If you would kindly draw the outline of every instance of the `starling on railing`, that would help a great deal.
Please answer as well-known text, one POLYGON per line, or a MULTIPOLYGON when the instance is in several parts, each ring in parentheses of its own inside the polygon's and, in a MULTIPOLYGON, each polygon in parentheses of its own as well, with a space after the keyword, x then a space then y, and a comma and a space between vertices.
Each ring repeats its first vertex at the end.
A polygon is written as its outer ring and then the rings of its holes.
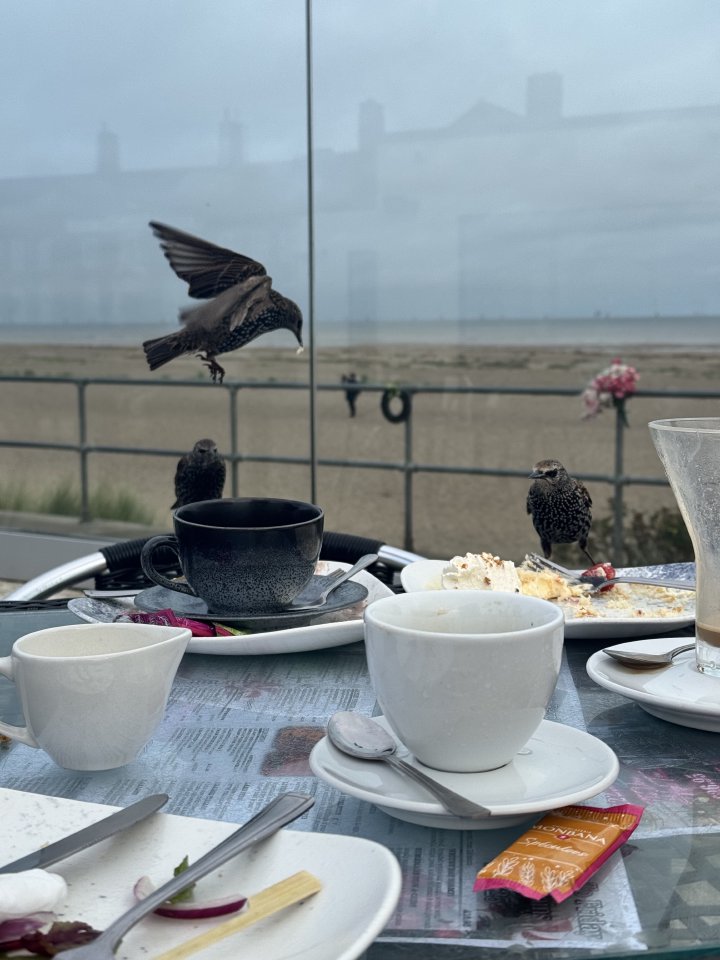
POLYGON ((175 509, 186 504, 207 500, 222 498, 226 474, 225 462, 218 452, 215 442, 211 439, 205 438, 196 442, 192 450, 179 459, 174 480, 176 499, 171 508, 175 509))
POLYGON ((302 315, 297 305, 274 290, 262 264, 250 258, 160 223, 151 221, 150 226, 161 242, 161 248, 177 276, 188 282, 188 293, 192 297, 208 301, 200 306, 182 309, 178 316, 183 327, 177 332, 143 342, 143 347, 149 367, 153 370, 183 354, 194 353, 208 366, 214 382, 222 383, 225 372, 215 359, 218 355, 238 349, 265 333, 284 328, 294 333, 302 351, 302 315))
POLYGON ((540 538, 541 546, 545 557, 550 558, 553 544, 570 543, 576 542, 593 565, 594 561, 587 549, 587 541, 592 521, 592 500, 584 484, 570 475, 558 460, 550 459, 537 462, 529 476, 533 481, 527 496, 527 511, 532 517, 533 525, 540 538))

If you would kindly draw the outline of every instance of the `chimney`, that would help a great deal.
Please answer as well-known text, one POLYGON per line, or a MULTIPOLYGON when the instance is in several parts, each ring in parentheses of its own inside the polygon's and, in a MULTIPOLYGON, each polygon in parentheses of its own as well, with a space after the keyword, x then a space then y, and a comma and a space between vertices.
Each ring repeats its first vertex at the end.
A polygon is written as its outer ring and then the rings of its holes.
POLYGON ((104 124, 98 134, 96 144, 96 173, 103 175, 112 175, 117 174, 120 170, 119 141, 118 136, 107 129, 104 124))
POLYGON ((554 72, 533 74, 527 78, 526 89, 526 116, 529 121, 538 124, 551 124, 560 121, 562 117, 563 97, 563 82, 561 74, 554 72))
POLYGON ((359 109, 358 144, 361 150, 376 147, 384 135, 385 131, 384 111, 382 105, 372 99, 361 102, 359 109))
POLYGON ((236 167, 242 164, 244 160, 244 138, 242 125, 232 118, 229 111, 225 110, 219 130, 219 162, 220 166, 228 168, 236 167))

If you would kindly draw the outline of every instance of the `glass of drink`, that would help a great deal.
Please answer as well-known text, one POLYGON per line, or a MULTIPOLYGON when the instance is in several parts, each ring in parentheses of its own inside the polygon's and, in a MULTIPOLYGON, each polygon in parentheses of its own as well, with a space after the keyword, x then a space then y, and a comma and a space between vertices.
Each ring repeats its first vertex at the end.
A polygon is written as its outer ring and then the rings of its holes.
POLYGON ((650 432, 686 525, 694 548, 696 568, 696 655, 697 669, 704 674, 720 677, 720 418, 683 418, 649 422, 650 432))

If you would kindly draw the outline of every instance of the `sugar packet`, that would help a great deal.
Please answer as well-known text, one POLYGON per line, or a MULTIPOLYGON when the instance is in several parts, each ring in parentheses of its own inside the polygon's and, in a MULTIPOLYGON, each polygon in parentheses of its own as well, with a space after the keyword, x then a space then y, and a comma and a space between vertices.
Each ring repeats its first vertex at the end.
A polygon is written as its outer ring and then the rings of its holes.
POLYGON ((496 888, 511 889, 531 899, 540 899, 550 895, 556 902, 561 902, 578 890, 631 835, 640 821, 644 808, 636 805, 627 804, 606 808, 572 805, 560 808, 546 815, 477 873, 474 891, 496 888))

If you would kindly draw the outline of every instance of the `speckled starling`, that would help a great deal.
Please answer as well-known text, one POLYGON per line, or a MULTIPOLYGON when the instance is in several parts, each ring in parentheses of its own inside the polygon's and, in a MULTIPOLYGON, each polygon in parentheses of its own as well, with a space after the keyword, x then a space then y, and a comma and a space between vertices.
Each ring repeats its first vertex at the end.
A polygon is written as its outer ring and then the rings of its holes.
POLYGON ((143 342, 143 347, 149 367, 153 370, 185 353, 196 353, 209 368, 214 382, 222 383, 225 371, 216 361, 217 355, 238 349, 265 333, 283 328, 290 330, 296 337, 302 351, 302 315, 297 305, 274 290, 262 264, 250 258, 152 220, 149 225, 161 242, 161 248, 177 276, 188 282, 188 292, 191 297, 209 301, 199 306, 182 309, 178 315, 183 328, 177 332, 143 342))
POLYGON ((586 549, 592 518, 591 508, 592 500, 586 488, 582 482, 570 476, 559 460, 550 459, 537 462, 529 476, 533 481, 527 496, 527 512, 531 515, 534 527, 539 536, 544 556, 550 558, 553 544, 576 542, 593 565, 594 561, 586 549))
POLYGON ((176 499, 171 509, 175 509, 186 504, 222 497, 226 474, 226 465, 219 453, 215 443, 212 439, 206 438, 196 442, 191 452, 181 457, 178 462, 174 480, 176 499))

